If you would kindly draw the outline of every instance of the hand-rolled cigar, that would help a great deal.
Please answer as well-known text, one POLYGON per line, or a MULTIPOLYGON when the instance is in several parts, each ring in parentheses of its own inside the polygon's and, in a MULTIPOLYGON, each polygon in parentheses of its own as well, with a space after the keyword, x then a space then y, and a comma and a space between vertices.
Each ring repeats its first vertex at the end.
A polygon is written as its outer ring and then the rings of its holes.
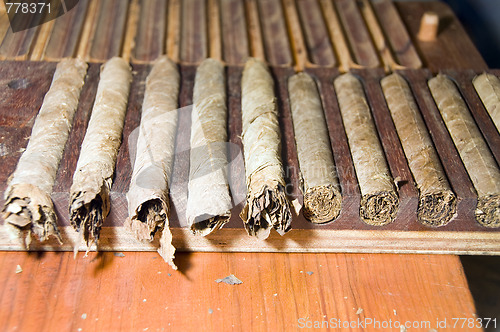
POLYGON ((51 195, 58 167, 70 132, 87 69, 87 64, 79 59, 64 59, 58 64, 49 90, 45 96, 44 100, 33 126, 31 136, 26 149, 22 155, 12 176, 5 194, 5 205, 3 211, 3 216, 7 223, 27 231, 26 242, 28 247, 33 233, 42 242, 52 234, 62 242, 57 226, 57 222, 51 195))
POLYGON ((490 116, 498 131, 500 132, 500 79, 496 76, 488 73, 484 73, 474 78, 473 84, 477 92, 490 116))
POLYGON ((281 156, 281 146, 277 107, 273 81, 268 68, 264 63, 256 59, 251 58, 246 62, 242 78, 242 139, 244 150, 245 167, 247 190, 247 202, 240 215, 244 222, 247 232, 251 235, 263 239, 268 237, 272 226, 282 235, 291 228, 291 216, 290 203, 285 192, 285 184, 281 156))
POLYGON ((419 203, 417 213, 418 220, 424 225, 435 226, 443 226, 450 222, 456 212, 456 198, 447 180, 438 156, 408 84, 404 78, 396 73, 382 79, 381 83, 388 106, 405 154, 419 191, 419 203))
POLYGON ((186 212, 188 222, 192 231, 196 235, 204 236, 221 227, 229 220, 232 205, 226 173, 227 159, 226 153, 227 147, 227 114, 224 75, 224 69, 222 63, 214 59, 206 59, 198 67, 195 80, 193 102, 191 133, 190 168, 188 190, 188 196, 186 212))
POLYGON ((478 195, 478 204, 475 212, 476 220, 482 225, 488 227, 500 227, 500 170, 469 111, 456 86, 450 79, 443 75, 439 75, 429 80, 428 85, 438 108, 467 171, 476 190, 478 195))
POLYGON ((70 192, 70 206, 69 210, 71 223, 77 232, 81 232, 88 246, 91 238, 97 243, 103 221, 109 213, 110 201, 109 197, 117 154, 120 144, 127 104, 130 84, 132 78, 130 66, 122 58, 114 57, 106 62, 101 69, 100 80, 87 130, 83 141, 70 192))
POLYGON ((390 223, 395 219, 399 205, 399 201, 389 169, 382 149, 368 104, 360 81, 350 73, 346 73, 335 79, 334 84, 346 132, 361 193, 360 216, 363 221, 371 225, 381 226, 390 223))
POLYGON ((304 195, 304 202, 303 211, 305 218, 314 223, 323 223, 331 221, 337 218, 340 212, 342 199, 327 128, 319 94, 314 80, 305 73, 299 73, 289 78, 288 85, 294 130, 301 176, 301 189, 304 195))
POLYGON ((129 215, 125 224, 134 233, 139 240, 152 241, 157 231, 162 230, 159 253, 175 270, 176 268, 173 262, 175 250, 171 243, 172 237, 169 227, 169 182, 172 172, 175 148, 175 142, 178 120, 178 99, 180 76, 176 65, 165 56, 157 59, 147 78, 141 118, 131 181, 127 195, 129 215))

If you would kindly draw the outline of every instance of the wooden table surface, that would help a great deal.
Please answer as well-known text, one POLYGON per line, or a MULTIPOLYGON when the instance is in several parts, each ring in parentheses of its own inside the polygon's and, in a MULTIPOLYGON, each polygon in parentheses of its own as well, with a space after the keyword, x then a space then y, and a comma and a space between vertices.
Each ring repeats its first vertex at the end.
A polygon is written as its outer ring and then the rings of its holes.
MULTIPOLYGON (((91 253, 85 259, 81 252, 75 260, 71 252, 55 253, 0 252, 0 331, 94 331, 233 330, 290 330, 302 327, 314 327, 316 322, 324 327, 326 320, 333 331, 336 324, 350 324, 349 330, 389 330, 389 325, 396 331, 411 331, 458 330, 464 321, 456 318, 475 319, 476 311, 459 258, 448 255, 341 254, 271 253, 178 253, 175 261, 180 269, 174 272, 155 252, 91 253), (214 282, 231 274, 243 281, 239 286, 214 282), (407 329, 398 327, 398 323, 407 325, 407 329)), ((486 65, 466 37, 461 43, 443 43, 438 46, 417 42, 417 46, 424 56, 425 63, 434 73, 441 68, 467 68, 482 69, 486 65), (458 46, 466 46, 467 52, 455 51, 458 46)), ((410 14, 428 4, 414 3, 398 7, 407 24, 410 34, 415 36, 419 18, 410 14)), ((464 330, 481 330, 466 324, 464 330)))
POLYGON ((373 322, 363 328, 352 325, 352 330, 372 330, 377 324, 417 324, 425 328, 407 330, 443 331, 436 325, 446 319, 449 330, 453 330, 454 318, 475 318, 475 307, 458 257, 443 255, 343 254, 220 253, 180 253, 176 259, 180 270, 174 271, 154 252, 138 252, 90 254, 85 259, 82 253, 74 260, 72 253, 48 253, 0 252, 0 325, 3 331, 123 331, 205 330, 225 331, 230 330, 290 330, 325 320, 332 324, 341 322, 373 322), (244 282, 238 285, 230 285, 214 281, 232 274, 244 282), (22 272, 16 273, 17 265, 21 266, 22 272))

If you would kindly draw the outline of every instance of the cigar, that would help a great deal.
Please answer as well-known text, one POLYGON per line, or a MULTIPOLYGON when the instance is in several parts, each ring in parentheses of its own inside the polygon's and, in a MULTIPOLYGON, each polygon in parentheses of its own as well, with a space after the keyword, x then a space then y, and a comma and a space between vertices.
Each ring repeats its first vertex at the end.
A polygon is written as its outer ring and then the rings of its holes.
POLYGON ((281 155, 281 142, 276 99, 274 92, 274 84, 267 65, 259 60, 251 58, 245 64, 242 79, 242 138, 244 150, 245 167, 247 190, 247 197, 246 204, 240 214, 248 234, 263 240, 269 236, 271 227, 275 228, 278 233, 282 235, 291 229, 291 216, 290 203, 285 192, 285 185, 281 155))
MULTIPOLYGON (((101 227, 110 210, 110 192, 117 154, 121 143, 121 139, 127 105, 130 84, 132 76, 129 64, 119 57, 114 57, 106 62, 101 69, 100 80, 87 130, 83 141, 70 192, 70 204, 69 211, 71 224, 76 231, 80 233, 89 249, 91 242, 98 242, 101 227)), ((75 247, 75 254, 78 247, 78 243, 75 247)))
POLYGON ((361 219, 367 224, 379 226, 385 225, 394 221, 399 207, 399 201, 389 169, 382 149, 368 104, 360 81, 350 73, 346 73, 335 79, 334 84, 342 116, 361 193, 360 214, 361 219))
POLYGON ((20 229, 24 234, 26 246, 29 247, 33 235, 41 241, 45 241, 52 235, 62 242, 58 227, 51 195, 57 172, 72 125, 85 75, 87 70, 87 64, 79 59, 64 59, 57 65, 49 91, 45 95, 43 103, 35 120, 28 145, 20 158, 15 171, 11 176, 8 187, 5 192, 5 205, 3 209, 3 216, 7 223, 20 229))
POLYGON ((188 197, 186 213, 191 230, 194 234, 204 236, 222 227, 230 219, 231 200, 226 172, 227 164, 227 113, 224 74, 224 67, 220 61, 213 59, 205 59, 198 68, 195 79, 192 116, 191 137, 190 168, 188 190, 188 197))
POLYGON ((478 202, 475 214, 476 220, 482 225, 486 227, 500 227, 500 170, 469 111, 456 86, 450 79, 443 75, 438 75, 430 80, 429 79, 428 85, 448 130, 474 186, 478 195, 478 202))
POLYGON ((490 116, 498 131, 500 132, 500 79, 496 76, 488 73, 484 73, 474 78, 473 83, 474 86, 486 109, 490 116))
POLYGON ((139 240, 151 242, 158 231, 162 232, 158 251, 165 261, 175 269, 177 268, 173 262, 175 249, 171 243, 172 237, 169 227, 169 214, 170 210, 169 191, 169 185, 173 167, 178 119, 178 100, 180 77, 177 66, 165 56, 161 56, 156 61, 147 78, 138 137, 136 148, 136 153, 129 190, 127 194, 129 215, 125 224, 139 240))
POLYGON ((319 94, 314 80, 307 73, 299 73, 289 78, 288 85, 294 130, 300 169, 301 182, 300 187, 304 196, 303 213, 306 219, 314 223, 324 223, 332 221, 340 215, 342 198, 326 124, 319 94))

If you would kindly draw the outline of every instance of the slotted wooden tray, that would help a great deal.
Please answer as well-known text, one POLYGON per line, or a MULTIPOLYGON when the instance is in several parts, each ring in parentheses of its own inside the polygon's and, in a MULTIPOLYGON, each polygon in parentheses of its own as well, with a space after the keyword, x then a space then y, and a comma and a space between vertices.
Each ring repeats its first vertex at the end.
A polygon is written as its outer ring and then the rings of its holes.
MULTIPOLYGON (((309 224, 302 215, 294 218, 291 231, 282 237, 274 232, 265 242, 247 236, 239 216, 241 204, 233 209, 230 222, 223 228, 205 238, 195 237, 179 225, 177 211, 172 210, 171 223, 175 247, 181 250, 213 251, 390 252, 406 252, 492 254, 500 254, 500 230, 481 227, 473 218, 477 199, 472 185, 427 87, 427 79, 440 70, 456 81, 496 160, 500 160, 500 136, 473 89, 471 78, 488 69, 448 7, 436 2, 395 4, 378 0, 370 7, 377 18, 377 26, 369 25, 365 8, 352 1, 209 1, 164 2, 148 1, 138 7, 136 2, 114 2, 110 0, 82 5, 54 22, 41 59, 56 60, 64 56, 83 55, 94 64, 90 65, 73 126, 58 173, 53 195, 64 241, 62 246, 54 241, 32 244, 31 250, 72 250, 77 237, 68 222, 68 192, 97 88, 100 63, 112 56, 130 54, 134 72, 121 148, 119 153, 111 196, 112 208, 101 233, 99 250, 155 250, 158 246, 157 240, 149 244, 140 243, 122 226, 127 214, 126 194, 131 174, 128 137, 139 124, 145 79, 150 69, 150 62, 165 51, 180 63, 181 83, 179 107, 189 106, 192 102, 192 92, 197 63, 207 56, 219 57, 226 63, 227 101, 229 110, 228 129, 230 142, 241 148, 240 80, 244 61, 250 54, 269 61, 275 81, 280 113, 284 165, 291 196, 303 200, 298 185, 298 164, 288 100, 287 80, 297 69, 306 71, 316 79, 321 95, 344 200, 340 217, 334 222, 322 225, 309 224), (404 181, 399 191, 400 209, 395 222, 382 227, 366 225, 359 217, 360 194, 332 82, 346 67, 362 80, 392 175, 404 181), (396 70, 408 80, 452 186, 459 199, 456 218, 446 226, 438 228, 425 227, 416 221, 418 194, 385 101, 379 82, 388 69, 396 70), (432 47, 415 39, 421 14, 428 9, 438 12, 446 24, 432 47), (333 14, 344 31, 346 49, 341 50, 333 37, 335 30, 330 21, 333 14), (114 4, 123 8, 105 24, 101 22, 104 9, 114 4), (382 32, 391 54, 378 47, 373 29, 378 27, 382 32), (86 27, 91 41, 87 48, 74 42, 74 36, 84 37, 86 27), (136 26, 133 34, 121 23, 133 21, 135 15, 136 26), (219 28, 204 30, 205 21, 214 22, 220 22, 219 28), (54 33, 69 26, 65 35, 54 33), (77 22, 71 25, 70 14, 77 22), (115 45, 119 39, 121 48, 115 45)), ((44 61, 6 61, 0 62, 0 152, 0 191, 4 189, 30 134, 34 118, 49 87, 56 63, 44 61)), ((190 113, 181 110, 176 145, 190 141, 190 113)), ((189 165, 188 154, 176 156, 173 175, 187 184, 189 165)), ((21 250, 23 246, 0 226, 0 249, 21 250)), ((25 49, 20 48, 4 58, 18 58, 25 49)), ((0 56, 8 38, 22 38, 7 33, 0 49, 0 56)), ((24 58, 32 58, 29 50, 24 58)))

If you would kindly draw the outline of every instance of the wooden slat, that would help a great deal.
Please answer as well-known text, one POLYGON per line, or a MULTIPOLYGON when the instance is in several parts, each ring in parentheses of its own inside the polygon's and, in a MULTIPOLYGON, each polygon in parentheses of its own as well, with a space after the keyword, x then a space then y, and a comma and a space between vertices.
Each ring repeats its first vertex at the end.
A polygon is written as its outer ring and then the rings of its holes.
POLYGON ((380 63, 375 48, 370 38, 370 34, 364 22, 358 7, 357 6, 355 1, 347 0, 339 0, 334 2, 338 11, 340 18, 356 63, 361 66, 371 68, 380 66, 380 63))
POLYGON ((101 1, 91 1, 89 4, 88 9, 83 25, 79 43, 77 51, 77 56, 86 61, 88 61, 90 49, 92 45, 93 39, 95 34, 96 24, 98 18, 99 10, 101 5, 101 1))
POLYGON ((222 53, 221 16, 220 9, 221 11, 219 0, 208 0, 208 6, 207 10, 208 20, 208 46, 209 50, 208 54, 210 58, 222 60, 222 53))
POLYGON ((317 0, 296 0, 298 11, 300 16, 309 55, 309 60, 314 64, 322 66, 331 67, 335 66, 337 63, 326 26, 324 17, 319 4, 317 0))
MULTIPOLYGON (((0 60, 10 59, 23 60, 27 59, 29 53, 32 48, 40 26, 35 25, 42 20, 43 15, 39 14, 36 15, 30 15, 29 19, 35 26, 32 28, 14 33, 11 28, 8 29, 0 46, 0 60)), ((20 15, 15 16, 14 20, 22 20, 27 18, 20 15)))
POLYGON ((265 57, 263 37, 259 19, 259 14, 257 0, 245 0, 248 29, 249 38, 250 46, 250 52, 251 56, 256 58, 262 61, 265 61, 265 57))
POLYGON ((223 331, 248 328, 254 330, 296 330, 299 322, 340 320, 348 322, 374 318, 380 321, 429 322, 422 330, 436 329, 436 319, 451 321, 454 317, 475 318, 475 308, 458 257, 419 255, 385 255, 321 254, 312 256, 305 254, 264 254, 246 253, 230 254, 210 253, 178 254, 176 260, 180 271, 173 271, 154 253, 125 253, 125 257, 116 257, 112 253, 92 254, 84 260, 80 255, 75 261, 71 254, 47 253, 41 257, 35 254, 17 253, 0 253, 0 277, 3 282, 0 288, 0 321, 5 330, 29 330, 115 331, 198 330, 202 324, 204 330, 223 331), (225 285, 214 281, 233 274, 244 282, 240 285, 225 285), (18 274, 14 273, 18 264, 24 270, 18 274))
POLYGON ((132 60, 135 62, 151 62, 164 53, 166 38, 166 26, 168 1, 162 0, 144 0, 140 2, 140 15, 138 23, 137 32, 135 39, 135 44, 132 55, 132 60))
POLYGON ((224 59, 228 65, 240 65, 244 63, 249 54, 249 45, 246 21, 244 1, 239 0, 221 0, 220 3, 221 8, 222 34, 222 44, 224 59))
POLYGON ((45 23, 40 26, 38 35, 32 49, 30 53, 30 60, 35 61, 39 61, 43 59, 47 45, 48 40, 52 32, 54 25, 54 20, 45 23))
POLYGON ((377 15, 379 22, 387 37, 387 40, 393 53, 398 65, 402 67, 416 69, 421 67, 422 63, 405 26, 401 19, 393 2, 389 0, 378 0, 372 1, 372 5, 377 15))
POLYGON ((207 23, 207 18, 206 9, 207 11, 206 1, 202 0, 186 0, 181 2, 182 8, 181 10, 182 14, 180 54, 180 61, 187 64, 195 64, 200 62, 208 56, 207 23))
POLYGON ((98 16, 90 49, 89 57, 90 61, 104 61, 120 54, 125 31, 125 25, 129 4, 129 0, 100 0, 100 6, 98 10, 98 16))
POLYGON ((309 62, 310 63, 309 59, 308 50, 305 43, 300 20, 298 12, 298 9, 294 0, 282 0, 286 25, 287 23, 288 34, 290 37, 290 41, 294 62, 293 64, 296 71, 301 73, 309 62))
POLYGON ((126 24, 124 32, 123 40, 120 51, 119 56, 123 58, 126 62, 130 62, 131 57, 133 51, 135 47, 135 40, 140 12, 139 4, 139 0, 130 0, 128 8, 128 12, 126 20, 126 24))
POLYGON ((267 61, 272 65, 290 66, 293 62, 286 24, 283 14, 282 1, 257 0, 258 6, 260 22, 262 28, 262 32, 264 43, 264 48, 267 61))
POLYGON ((178 61, 180 56, 180 25, 180 15, 181 9, 180 0, 170 0, 168 10, 168 20, 167 33, 166 48, 165 52, 172 61, 178 61))
POLYGON ((49 60, 58 60, 65 57, 71 57, 75 55, 78 47, 78 43, 82 32, 83 26, 89 5, 89 1, 79 1, 78 5, 66 14, 59 17, 55 20, 54 26, 46 48, 44 54, 44 59, 49 60))
POLYGON ((332 1, 328 0, 319 0, 321 5, 322 11, 325 15, 325 19, 328 29, 330 39, 336 52, 337 57, 339 61, 339 70, 346 73, 349 69, 355 65, 349 48, 340 23, 337 12, 334 7, 332 1))

